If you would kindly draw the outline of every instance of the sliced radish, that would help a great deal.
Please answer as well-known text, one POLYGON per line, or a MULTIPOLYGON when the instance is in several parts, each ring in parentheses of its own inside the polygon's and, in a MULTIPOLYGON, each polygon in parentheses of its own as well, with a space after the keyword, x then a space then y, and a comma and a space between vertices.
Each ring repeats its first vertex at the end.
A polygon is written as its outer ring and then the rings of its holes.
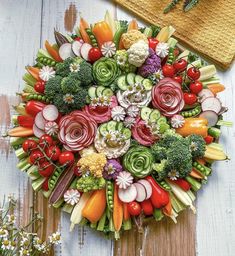
POLYGON ((92 47, 90 44, 86 43, 85 43, 81 46, 80 51, 81 57, 87 61, 89 61, 89 57, 88 56, 89 52, 92 47))
POLYGON ((200 98, 201 103, 203 100, 204 100, 209 97, 214 97, 214 94, 208 89, 203 89, 198 95, 200 98))
POLYGON ((151 185, 147 180, 141 179, 142 180, 138 180, 138 183, 142 184, 144 186, 146 190, 146 200, 150 198, 152 194, 152 186, 151 185))
POLYGON ((74 41, 72 44, 72 51, 74 54, 75 55, 79 57, 81 56, 80 52, 81 46, 84 44, 82 42, 78 41, 74 41))
POLYGON ((54 105, 50 105, 52 104, 48 105, 45 107, 44 108, 42 112, 42 114, 45 120, 46 119, 48 121, 54 121, 58 118, 59 114, 57 107, 54 105))
POLYGON ((216 124, 218 121, 218 116, 216 112, 209 110, 207 111, 205 111, 201 113, 199 117, 202 117, 208 120, 208 126, 211 126, 209 127, 216 125, 216 124))
POLYGON ((201 105, 203 113, 205 111, 206 111, 210 110, 216 112, 218 114, 220 111, 222 106, 220 100, 217 98, 213 97, 210 97, 206 98, 206 99, 202 101, 201 105))
POLYGON ((35 118, 35 122, 34 120, 36 126, 40 129, 44 130, 46 122, 47 122, 44 118, 42 112, 42 111, 38 113, 35 118))
POLYGON ((122 202, 128 203, 134 201, 136 199, 137 195, 137 191, 136 187, 132 184, 132 185, 127 188, 128 189, 123 189, 119 188, 118 190, 118 194, 119 198, 122 202))
POLYGON ((147 193, 144 185, 140 183, 134 183, 135 188, 136 186, 137 192, 137 196, 135 200, 138 202, 143 202, 145 199, 146 201, 147 193))
POLYGON ((41 129, 36 126, 36 124, 34 124, 33 127, 33 132, 35 136, 39 138, 43 135, 45 134, 44 130, 41 129))
POLYGON ((74 57, 75 55, 73 53, 72 49, 72 45, 69 43, 64 43, 66 44, 62 44, 59 49, 59 53, 60 57, 64 60, 70 57, 74 57))

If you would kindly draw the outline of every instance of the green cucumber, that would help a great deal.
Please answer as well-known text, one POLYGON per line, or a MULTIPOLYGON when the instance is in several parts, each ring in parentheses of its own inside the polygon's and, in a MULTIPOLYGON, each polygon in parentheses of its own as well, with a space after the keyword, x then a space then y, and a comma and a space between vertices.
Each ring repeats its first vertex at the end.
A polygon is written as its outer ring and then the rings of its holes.
POLYGON ((162 116, 157 120, 157 124, 160 125, 162 123, 167 123, 167 121, 166 117, 162 116))
POLYGON ((112 96, 113 96, 113 91, 109 88, 107 88, 102 91, 102 95, 109 98, 112 96))
POLYGON ((163 122, 159 124, 159 131, 162 135, 166 130, 170 129, 170 128, 169 124, 163 122))
POLYGON ((147 107, 143 107, 141 110, 141 114, 140 115, 143 120, 148 121, 150 117, 150 115, 152 111, 151 109, 147 107))
POLYGON ((99 128, 99 131, 102 136, 105 136, 107 132, 107 123, 103 123, 105 124, 101 124, 99 128))
POLYGON ((156 109, 152 110, 152 111, 149 116, 149 120, 152 122, 156 122, 161 116, 160 111, 156 109))
POLYGON ((135 83, 143 83, 141 82, 145 79, 141 76, 139 75, 136 75, 135 78, 135 83))
POLYGON ((109 121, 107 124, 107 130, 110 131, 115 131, 116 130, 117 122, 115 121, 109 121))
POLYGON ((124 75, 120 76, 117 80, 117 84, 119 88, 119 89, 123 90, 127 90, 128 86, 128 84, 126 82, 126 77, 127 76, 124 75))
POLYGON ((88 94, 90 97, 91 98, 96 98, 96 87, 92 86, 88 89, 88 94))
POLYGON ((103 90, 104 92, 105 88, 104 86, 98 86, 96 89, 96 96, 99 97, 103 95, 103 90))
POLYGON ((150 79, 145 79, 142 81, 143 87, 144 85, 145 90, 150 91, 152 89, 153 85, 150 79))
POLYGON ((129 85, 131 85, 135 84, 135 74, 134 73, 130 73, 126 75, 126 80, 129 85))
POLYGON ((124 135, 126 140, 130 139, 131 137, 131 130, 127 128, 125 128, 122 130, 122 134, 124 135))

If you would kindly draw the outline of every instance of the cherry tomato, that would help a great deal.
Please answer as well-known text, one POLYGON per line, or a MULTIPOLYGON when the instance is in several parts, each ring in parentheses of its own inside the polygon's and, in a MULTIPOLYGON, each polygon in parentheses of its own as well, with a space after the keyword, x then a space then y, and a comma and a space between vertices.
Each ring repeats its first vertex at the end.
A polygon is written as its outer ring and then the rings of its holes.
POLYGON ((148 215, 152 215, 154 210, 153 207, 153 206, 150 199, 148 199, 146 200, 142 202, 141 201, 141 206, 143 210, 144 214, 148 216, 148 215))
POLYGON ((152 48, 154 51, 156 47, 159 42, 156 38, 148 38, 149 48, 152 48))
POLYGON ((175 48, 173 54, 174 52, 174 56, 177 57, 178 56, 180 52, 178 48, 175 48))
POLYGON ((49 189, 49 178, 48 178, 43 182, 42 187, 42 188, 44 191, 48 191, 49 189))
POLYGON ((46 134, 45 134, 41 136, 39 140, 39 146, 42 148, 48 147, 52 145, 53 145, 53 140, 51 136, 46 134))
POLYGON ((48 177, 51 176, 51 175, 53 172, 55 168, 55 166, 50 163, 51 162, 46 161, 41 164, 40 165, 39 170, 38 170, 40 175, 44 177, 48 177))
POLYGON ((128 203, 127 206, 128 212, 131 214, 129 215, 136 216, 140 215, 141 211, 141 207, 139 203, 135 201, 128 203))
POLYGON ((213 142, 214 140, 215 139, 211 136, 209 135, 205 137, 204 138, 204 139, 207 145, 208 144, 209 144, 213 142))
POLYGON ((102 57, 102 53, 100 49, 95 47, 93 47, 89 50, 88 57, 88 58, 92 63, 96 61, 102 57))
POLYGON ((197 94, 202 91, 203 87, 203 85, 200 81, 196 81, 192 83, 191 82, 189 87, 190 89, 190 90, 192 93, 197 94))
POLYGON ((59 147, 55 146, 49 146, 51 147, 47 148, 45 152, 48 157, 53 161, 57 161, 58 160, 61 153, 61 151, 59 147))
POLYGON ((181 85, 183 81, 183 78, 180 76, 176 76, 172 78, 181 85))
POLYGON ((184 93, 184 98, 185 104, 190 105, 192 105, 196 103, 197 101, 197 96, 195 94, 191 93, 184 93))
POLYGON ((73 39, 76 41, 78 41, 83 43, 83 41, 81 37, 77 37, 73 39))
POLYGON ((163 75, 166 77, 174 77, 176 72, 175 67, 174 69, 173 65, 165 64, 162 68, 163 75))
POLYGON ((34 86, 35 91, 39 93, 44 93, 45 87, 45 81, 37 81, 34 86))
POLYGON ((34 117, 41 111, 43 110, 43 109, 46 105, 44 103, 37 101, 33 100, 29 100, 31 101, 28 101, 25 107, 25 109, 27 113, 28 114, 34 117))
POLYGON ((192 67, 187 70, 187 74, 188 78, 194 81, 199 79, 200 77, 200 70, 198 68, 192 67))
POLYGON ((74 173, 74 175, 80 177, 82 174, 82 172, 81 172, 79 167, 77 166, 76 165, 73 169, 74 173))
POLYGON ((65 151, 61 153, 59 157, 59 162, 61 165, 70 164, 74 162, 74 154, 72 152, 68 151, 65 151))
POLYGON ((22 145, 23 150, 27 153, 31 152, 36 149, 37 149, 37 143, 36 141, 31 139, 28 139, 24 141, 22 145))
POLYGON ((39 150, 34 150, 36 151, 31 152, 29 159, 31 164, 42 164, 45 160, 44 154, 39 150))
POLYGON ((187 66, 188 63, 187 62, 185 59, 180 59, 176 61, 173 65, 177 72, 181 72, 185 70, 187 66))

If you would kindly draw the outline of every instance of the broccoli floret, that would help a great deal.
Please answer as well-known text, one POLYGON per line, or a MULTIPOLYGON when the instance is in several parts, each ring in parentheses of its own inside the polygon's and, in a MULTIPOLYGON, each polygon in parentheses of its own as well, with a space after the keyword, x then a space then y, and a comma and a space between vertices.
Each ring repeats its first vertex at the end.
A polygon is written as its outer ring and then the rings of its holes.
POLYGON ((60 87, 62 79, 62 77, 60 76, 56 76, 54 77, 49 79, 46 84, 45 86, 45 90, 44 92, 46 96, 50 99, 53 99, 56 94, 60 92, 61 88, 60 87))
POLYGON ((63 78, 62 82, 61 83, 61 89, 64 94, 69 93, 77 93, 79 90, 81 83, 82 82, 75 77, 71 75, 70 75, 67 77, 63 78))
POLYGON ((166 151, 167 151, 165 147, 162 147, 157 144, 159 143, 156 143, 151 146, 151 150, 156 162, 158 162, 164 159, 166 159, 167 155, 166 157, 166 151))
POLYGON ((80 64, 80 68, 78 72, 77 73, 78 76, 83 86, 90 86, 88 85, 92 84, 93 80, 92 71, 92 65, 89 63, 85 61, 84 61, 80 64))
POLYGON ((164 133, 164 135, 162 139, 158 142, 158 146, 165 148, 169 148, 172 144, 173 143, 180 140, 184 140, 182 136, 176 133, 172 133, 168 132, 166 133, 164 133))
POLYGON ((155 178, 160 181, 161 180, 162 180, 168 176, 168 172, 170 171, 168 164, 167 166, 167 161, 166 159, 162 159, 160 163, 156 163, 152 165, 154 166, 152 167, 154 171, 152 172, 154 173, 152 173, 155 178))
POLYGON ((206 144, 202 136, 193 134, 189 136, 188 135, 187 139, 189 143, 189 145, 192 155, 193 158, 202 158, 204 156, 206 148, 206 144))
POLYGON ((58 75, 62 77, 65 77, 69 75, 71 71, 70 70, 70 66, 73 62, 73 58, 68 58, 66 59, 62 62, 57 64, 56 67, 56 75, 58 75))
POLYGON ((87 191, 102 189, 105 185, 106 183, 104 178, 96 178, 93 176, 82 176, 77 182, 77 189, 82 191, 85 192, 89 192, 87 191))

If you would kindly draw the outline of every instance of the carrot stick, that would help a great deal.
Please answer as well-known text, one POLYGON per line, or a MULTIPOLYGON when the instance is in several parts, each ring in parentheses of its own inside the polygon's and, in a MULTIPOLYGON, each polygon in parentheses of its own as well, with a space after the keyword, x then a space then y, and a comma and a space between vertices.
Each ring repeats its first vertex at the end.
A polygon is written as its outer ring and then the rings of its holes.
POLYGON ((224 85, 218 83, 216 84, 208 84, 207 87, 213 94, 216 94, 225 90, 225 89, 224 85))
POLYGON ((115 183, 114 192, 114 202, 113 215, 113 219, 115 231, 117 231, 117 232, 121 229, 123 218, 123 208, 122 203, 119 198, 118 195, 118 187, 115 183))
POLYGON ((130 217, 130 215, 127 208, 127 203, 123 203, 123 218, 126 222, 130 217))
POLYGON ((163 209, 163 213, 168 216, 171 216, 172 214, 172 206, 171 201, 170 199, 168 203, 163 209))
POLYGON ((19 127, 12 128, 12 129, 8 131, 8 135, 12 137, 26 137, 34 135, 33 130, 32 128, 27 128, 19 126, 19 127))
POLYGON ((36 67, 27 66, 26 69, 37 81, 41 80, 39 76, 39 73, 40 69, 36 67))
POLYGON ((63 61, 60 56, 57 50, 55 50, 55 49, 52 45, 51 46, 47 40, 45 42, 45 47, 47 51, 55 61, 60 62, 62 62, 63 61))
POLYGON ((85 43, 87 43, 91 44, 91 42, 90 38, 87 33, 86 30, 88 27, 89 29, 89 25, 81 16, 80 21, 80 23, 79 30, 82 38, 85 43))
POLYGON ((198 158, 197 161, 199 163, 202 165, 205 165, 206 163, 205 159, 203 158, 198 158))
POLYGON ((192 169, 191 173, 190 171, 190 176, 195 178, 198 179, 202 179, 205 177, 203 175, 196 170, 194 169, 192 169))
POLYGON ((131 30, 138 30, 138 24, 136 19, 132 19, 128 26, 128 31, 131 30))

